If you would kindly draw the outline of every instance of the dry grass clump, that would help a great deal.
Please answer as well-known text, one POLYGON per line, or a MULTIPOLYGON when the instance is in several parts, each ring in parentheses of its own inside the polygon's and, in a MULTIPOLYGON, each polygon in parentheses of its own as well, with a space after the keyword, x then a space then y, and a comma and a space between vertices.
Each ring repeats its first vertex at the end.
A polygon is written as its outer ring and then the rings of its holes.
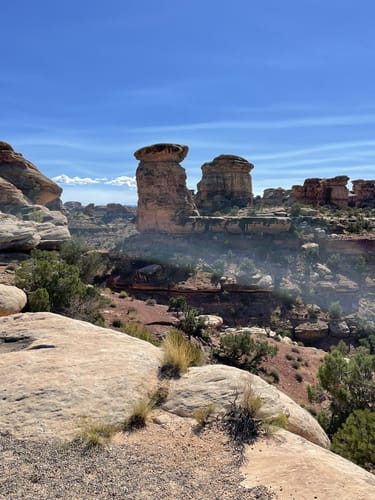
POLYGON ((142 428, 146 426, 147 420, 150 413, 153 407, 153 402, 149 399, 143 399, 134 404, 130 416, 124 421, 123 426, 123 431, 130 431, 142 428))
POLYGON ((112 423, 96 421, 89 419, 84 419, 81 425, 79 432, 73 442, 77 442, 81 445, 86 449, 88 449, 103 446, 109 443, 112 437, 119 429, 118 425, 112 423))
POLYGON ((172 328, 165 338, 162 344, 164 355, 163 360, 163 364, 161 368, 161 374, 165 377, 177 377, 186 372, 188 367, 202 364, 204 359, 204 354, 200 347, 189 342, 182 333, 172 328))
POLYGON ((215 405, 211 403, 203 407, 197 408, 193 411, 193 416, 197 422, 202 428, 211 422, 214 416, 215 410, 215 405))

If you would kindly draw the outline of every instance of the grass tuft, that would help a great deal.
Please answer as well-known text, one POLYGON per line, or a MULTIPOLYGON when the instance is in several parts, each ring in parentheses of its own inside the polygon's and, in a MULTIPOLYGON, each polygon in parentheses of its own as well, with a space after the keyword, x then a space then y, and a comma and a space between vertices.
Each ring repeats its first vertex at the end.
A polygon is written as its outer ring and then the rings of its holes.
POLYGON ((163 352, 164 350, 163 364, 160 371, 162 376, 167 377, 178 377, 187 371, 188 367, 202 364, 204 356, 203 352, 199 346, 193 344, 187 340, 183 334, 173 328, 165 338, 162 344, 163 352))

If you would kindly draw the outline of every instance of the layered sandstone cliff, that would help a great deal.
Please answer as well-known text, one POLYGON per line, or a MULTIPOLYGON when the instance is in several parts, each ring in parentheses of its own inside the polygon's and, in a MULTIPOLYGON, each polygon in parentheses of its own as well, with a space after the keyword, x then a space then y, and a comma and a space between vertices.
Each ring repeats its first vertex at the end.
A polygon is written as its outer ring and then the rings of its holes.
POLYGON ((39 171, 37 167, 23 157, 21 153, 16 153, 8 143, 0 141, 0 250, 29 250, 37 246, 41 248, 58 248, 62 242, 70 238, 66 217, 61 212, 62 204, 60 197, 62 190, 59 186, 39 171))
POLYGON ((251 205, 252 201, 252 185, 250 173, 254 166, 245 159, 241 157, 232 155, 220 155, 210 162, 205 163, 202 167, 202 178, 197 187, 198 191, 195 197, 195 201, 198 208, 202 214, 211 214, 216 211, 221 211, 226 210, 234 206, 241 208, 251 205))
POLYGON ((0 177, 11 184, 20 191, 31 203, 48 206, 50 208, 57 209, 61 207, 60 197, 62 190, 58 185, 40 172, 37 167, 23 157, 23 155, 14 151, 8 143, 0 141, 0 177))
POLYGON ((353 206, 363 208, 375 208, 375 180, 353 180, 352 183, 352 202, 353 206))
POLYGON ((178 164, 187 156, 188 146, 173 144, 155 144, 138 150, 133 154, 140 162, 136 174, 138 193, 137 228, 142 231, 183 232, 184 222, 187 218, 198 214, 192 195, 186 185, 186 170, 178 164))

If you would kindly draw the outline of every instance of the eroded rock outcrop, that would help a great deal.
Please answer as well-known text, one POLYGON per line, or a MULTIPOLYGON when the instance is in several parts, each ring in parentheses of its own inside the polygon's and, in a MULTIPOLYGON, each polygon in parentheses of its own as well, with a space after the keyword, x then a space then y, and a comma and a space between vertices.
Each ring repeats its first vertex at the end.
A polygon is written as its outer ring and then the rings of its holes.
POLYGON ((375 180, 353 180, 352 183, 352 193, 351 204, 356 207, 363 208, 375 208, 375 180))
POLYGON ((4 142, 0 141, 0 176, 20 190, 30 203, 49 206, 51 208, 60 208, 61 204, 60 197, 62 190, 58 185, 40 172, 37 167, 23 157, 23 155, 14 151, 10 145, 4 142))
POLYGON ((216 211, 226 210, 232 207, 236 206, 240 208, 251 205, 253 197, 252 192, 252 185, 250 172, 255 166, 242 157, 231 155, 220 155, 210 162, 205 163, 202 167, 202 178, 197 187, 197 193, 195 197, 195 201, 198 208, 202 214, 210 214, 216 211))
POLYGON ((20 153, 16 153, 10 145, 0 140, 0 250, 29 250, 37 246, 44 249, 56 249, 65 241, 70 238, 67 219, 60 210, 62 206, 60 196, 62 189, 44 175, 30 162, 23 157, 20 153))
POLYGON ((292 187, 292 192, 293 196, 298 203, 311 204, 315 206, 324 205, 331 205, 343 208, 349 205, 349 191, 346 186, 349 179, 347 176, 337 176, 329 179, 313 178, 305 179, 303 186, 296 185, 292 187))
POLYGON ((138 150, 133 154, 140 162, 136 174, 138 194, 137 227, 141 231, 184 232, 184 219, 198 214, 191 192, 186 187, 186 171, 178 164, 187 156, 188 146, 173 144, 156 144, 138 150))

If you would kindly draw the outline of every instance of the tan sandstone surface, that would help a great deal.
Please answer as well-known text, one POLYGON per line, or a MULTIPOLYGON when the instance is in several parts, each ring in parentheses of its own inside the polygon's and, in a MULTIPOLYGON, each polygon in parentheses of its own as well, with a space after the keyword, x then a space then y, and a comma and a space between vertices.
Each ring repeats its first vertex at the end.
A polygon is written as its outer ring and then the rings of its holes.
POLYGON ((255 394, 261 396, 265 415, 285 412, 289 417, 289 431, 302 434, 325 447, 328 443, 325 434, 308 413, 276 389, 255 376, 231 367, 216 365, 193 368, 179 380, 171 381, 167 400, 161 409, 155 410, 146 429, 134 434, 118 434, 108 448, 86 454, 73 446, 62 447, 57 442, 74 437, 83 416, 88 416, 95 420, 121 422, 131 411, 133 404, 150 395, 160 382, 158 375, 163 355, 159 348, 121 333, 50 313, 24 313, 0 318, 0 483, 0 495, 7 499, 30 498, 111 498, 246 499, 329 499, 338 495, 344 499, 368 500, 374 496, 375 478, 350 462, 294 434, 283 432, 246 448, 245 463, 240 471, 235 449, 230 446, 225 435, 214 426, 200 433, 191 417, 194 409, 213 402, 218 410, 224 408, 249 381, 255 394), (348 496, 357 491, 358 496, 348 496))
POLYGON ((270 438, 258 440, 254 445, 246 447, 246 461, 242 469, 246 479, 243 484, 249 486, 260 484, 265 484, 273 489, 278 499, 303 500, 332 500, 338 498, 342 500, 370 500, 375 498, 375 476, 345 459, 306 440, 301 437, 286 431, 280 431, 270 438))

